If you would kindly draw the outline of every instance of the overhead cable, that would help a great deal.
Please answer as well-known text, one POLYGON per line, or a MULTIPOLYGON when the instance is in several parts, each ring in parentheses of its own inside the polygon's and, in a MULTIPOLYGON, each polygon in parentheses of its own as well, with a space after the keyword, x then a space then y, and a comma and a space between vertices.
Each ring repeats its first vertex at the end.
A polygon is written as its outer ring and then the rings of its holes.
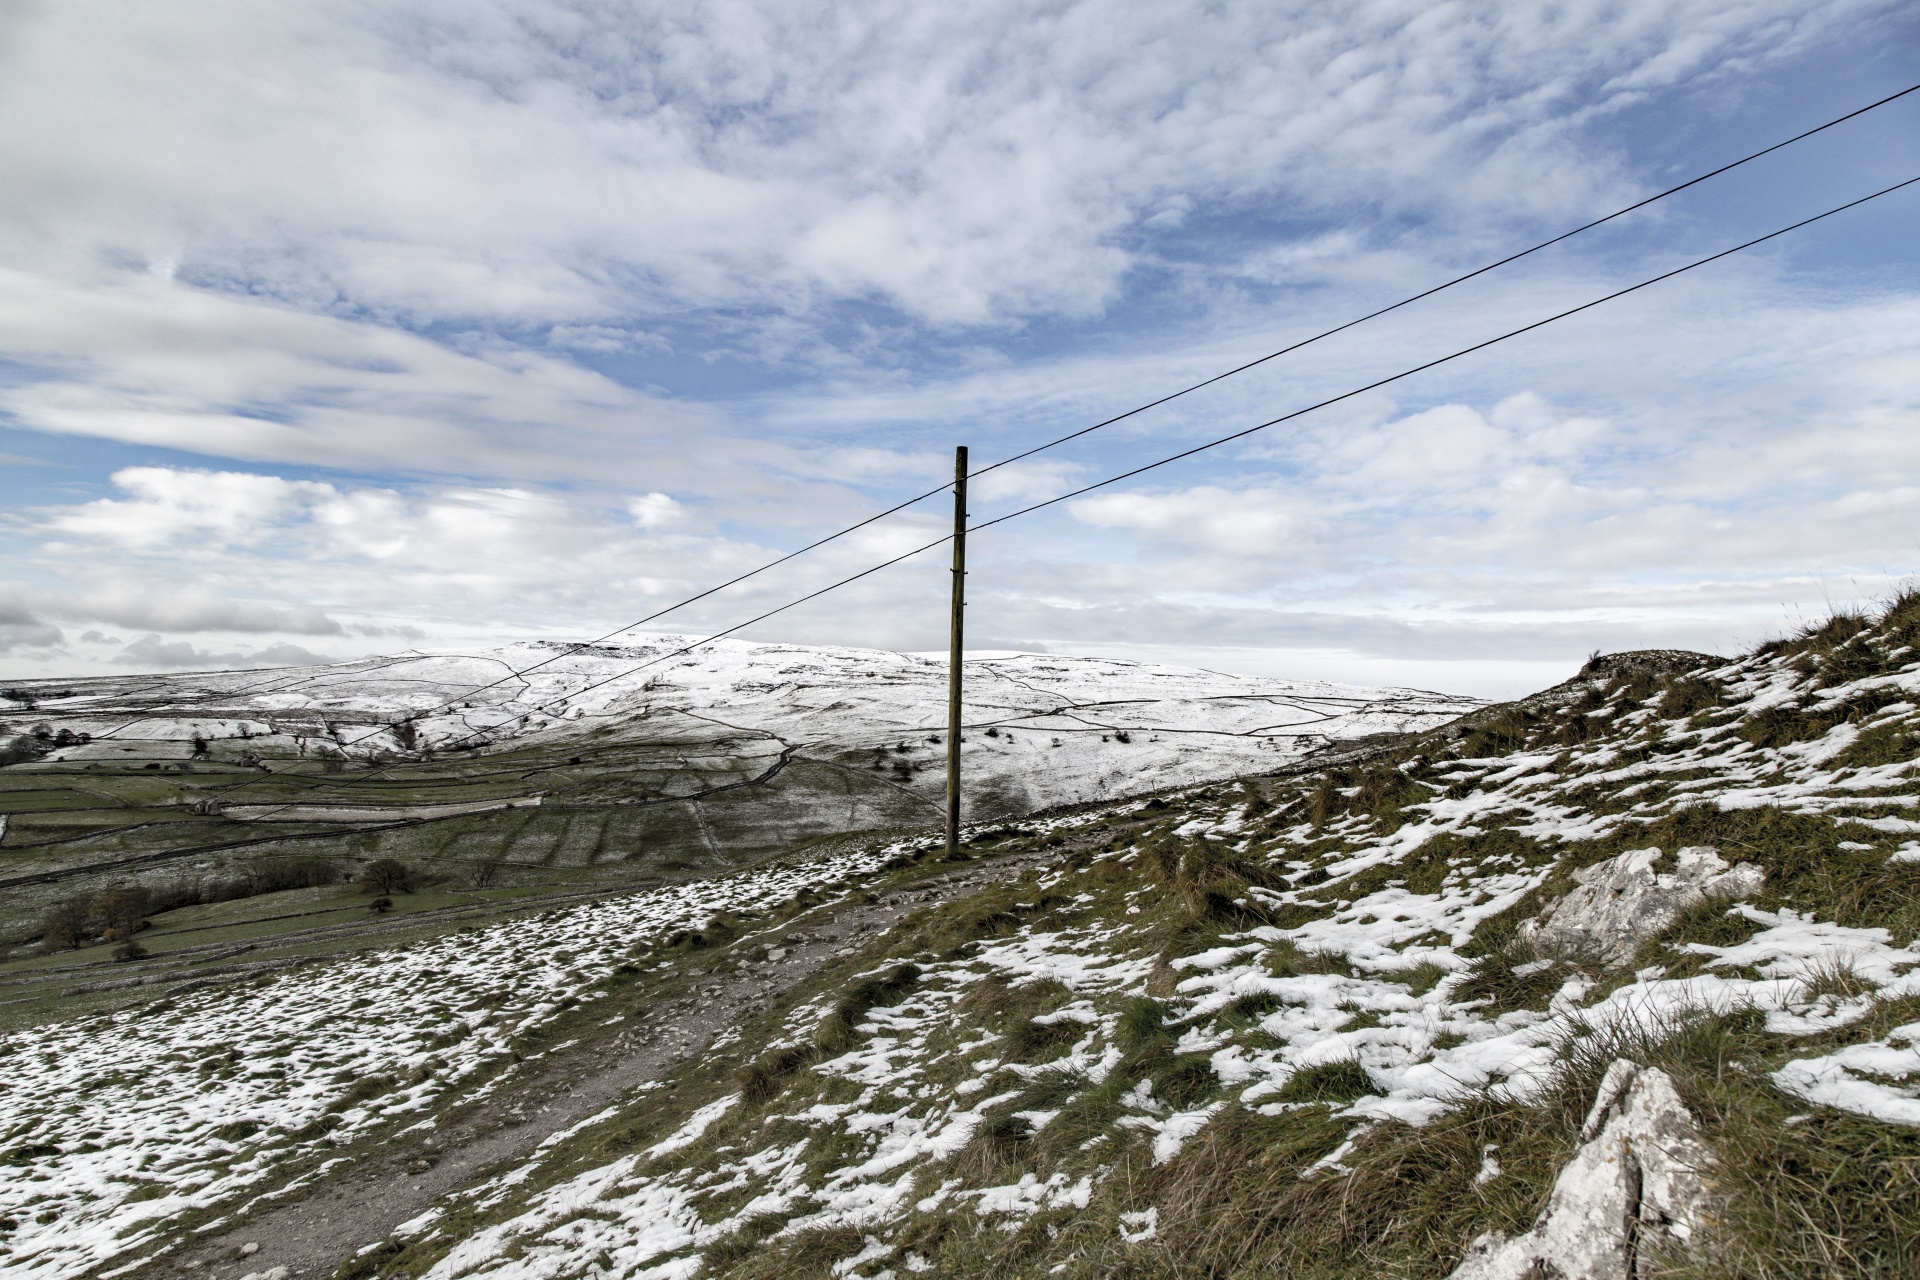
MULTIPOLYGON (((1659 192, 1449 280, 1116 415, 972 471, 968 478, 981 476, 1131 418, 1474 279, 1646 207, 1775 152, 1920 91, 1918 83, 1722 165, 1659 192)), ((461 700, 486 691, 585 649, 608 642, 677 611, 751 579, 947 491, 945 484, 917 495, 596 638, 576 644, 542 660, 467 691, 461 700)), ((450 707, 450 703, 418 713, 423 716, 450 707)))
MULTIPOLYGON (((1505 342, 1679 276, 1919 183, 1919 175, 1575 306, 1279 416, 969 527, 967 533, 987 529, 1227 444, 1505 342)), ((954 534, 948 533, 701 639, 643 660, 610 676, 569 691, 562 697, 571 699, 717 641, 952 541, 954 534)), ((374 730, 344 745, 353 745, 406 720, 374 730)), ((546 713, 552 702, 537 705, 532 712, 546 713)))

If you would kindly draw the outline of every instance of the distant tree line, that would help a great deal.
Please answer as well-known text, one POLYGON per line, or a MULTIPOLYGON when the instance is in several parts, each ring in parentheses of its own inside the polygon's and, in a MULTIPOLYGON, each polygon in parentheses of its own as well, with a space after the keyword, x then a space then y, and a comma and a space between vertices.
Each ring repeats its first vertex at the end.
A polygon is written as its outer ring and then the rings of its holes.
POLYGON ((353 877, 337 861, 322 857, 261 858, 237 876, 180 879, 166 884, 116 887, 94 896, 77 896, 55 903, 42 917, 42 941, 47 950, 69 950, 102 943, 121 943, 117 957, 131 960, 145 954, 133 936, 151 925, 150 916, 185 907, 210 904, 289 890, 322 887, 353 880, 391 908, 391 893, 412 893, 426 881, 419 869, 390 857, 369 862, 353 877))
POLYGON ((17 733, 4 723, 0 723, 0 740, 0 766, 40 760, 57 749, 91 742, 91 734, 77 733, 64 727, 56 732, 43 722, 22 733, 17 733))
POLYGON ((50 690, 39 692, 15 687, 0 690, 0 697, 23 705, 29 709, 37 708, 40 698, 60 699, 73 696, 75 691, 71 689, 59 690, 50 690))

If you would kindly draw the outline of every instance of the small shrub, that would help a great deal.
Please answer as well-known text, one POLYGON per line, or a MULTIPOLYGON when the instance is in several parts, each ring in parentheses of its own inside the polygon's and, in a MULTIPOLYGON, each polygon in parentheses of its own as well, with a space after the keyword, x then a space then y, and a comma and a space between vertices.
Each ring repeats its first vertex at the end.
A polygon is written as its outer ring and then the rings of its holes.
POLYGON ((110 890, 96 897, 89 905, 88 911, 93 925, 109 939, 125 940, 146 925, 145 917, 149 909, 150 895, 144 888, 132 887, 110 890))
POLYGON ((391 911, 394 906, 393 900, 386 896, 381 896, 372 900, 369 904, 369 909, 378 914, 384 914, 391 911))
POLYGON ((340 866, 329 859, 317 857, 261 858, 248 867, 248 894, 253 895, 296 889, 320 887, 337 883, 344 877, 340 866))

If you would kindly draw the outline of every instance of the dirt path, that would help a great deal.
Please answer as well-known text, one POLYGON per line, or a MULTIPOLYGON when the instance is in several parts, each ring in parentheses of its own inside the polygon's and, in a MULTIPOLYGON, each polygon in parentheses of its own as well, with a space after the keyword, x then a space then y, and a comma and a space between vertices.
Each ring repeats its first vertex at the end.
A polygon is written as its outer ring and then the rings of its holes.
POLYGON ((325 1280, 345 1260, 500 1163, 528 1156, 549 1136, 610 1107, 634 1087, 660 1077, 745 1019, 765 1011, 779 996, 924 904, 952 901, 1058 855, 1051 851, 1018 854, 955 866, 889 892, 873 903, 856 900, 811 913, 749 942, 784 953, 779 960, 746 961, 740 944, 711 973, 690 975, 649 1009, 645 1018, 631 1020, 543 1059, 486 1107, 474 1108, 437 1130, 356 1151, 352 1169, 162 1262, 143 1267, 136 1275, 182 1274, 228 1280, 285 1267, 290 1280, 325 1280))

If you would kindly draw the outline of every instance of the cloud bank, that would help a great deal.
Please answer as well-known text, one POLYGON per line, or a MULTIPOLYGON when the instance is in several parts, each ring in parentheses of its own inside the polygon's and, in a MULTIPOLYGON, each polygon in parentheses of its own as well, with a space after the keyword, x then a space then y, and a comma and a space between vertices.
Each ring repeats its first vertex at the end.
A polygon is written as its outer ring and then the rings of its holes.
MULTIPOLYGON (((216 0, 187 12, 76 1, 0 14, 0 472, 8 485, 0 650, 18 671, 93 662, 174 667, 302 652, 602 632, 941 480, 958 440, 988 459, 1081 426, 1528 242, 1905 83, 1912 17, 1873 0, 1515 5, 998 3, 937 10, 889 2, 825 12, 749 2, 624 6, 533 0, 276 9, 216 0), (69 637, 89 625, 138 633, 133 643, 69 637)), ((1920 486, 1913 339, 1920 272, 1897 242, 1910 200, 1447 370, 980 539, 976 632, 1062 648, 1152 646, 1160 658, 1345 653, 1355 662, 1569 662, 1596 644, 1740 644, 1810 609, 1886 590, 1920 562, 1909 515, 1920 486)), ((1920 132, 1920 112, 1890 113, 1459 292, 979 482, 975 508, 989 517, 1451 349, 1877 185, 1920 132)), ((944 586, 934 556, 764 625, 759 635, 933 648, 944 586)), ((946 517, 929 507, 680 616, 671 625, 722 627, 937 534, 946 517)))

